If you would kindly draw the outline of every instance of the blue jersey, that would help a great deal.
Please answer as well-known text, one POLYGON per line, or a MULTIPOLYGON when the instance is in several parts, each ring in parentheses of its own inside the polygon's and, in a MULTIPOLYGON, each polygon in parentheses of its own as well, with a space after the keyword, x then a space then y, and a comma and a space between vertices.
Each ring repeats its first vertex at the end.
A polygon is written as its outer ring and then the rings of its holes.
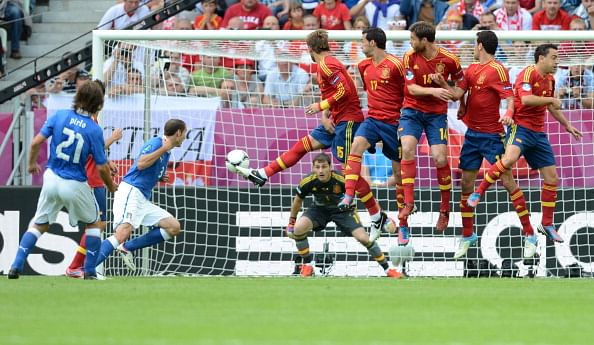
POLYGON ((85 166, 88 159, 91 155, 98 165, 106 164, 107 160, 104 148, 103 130, 93 120, 90 116, 78 114, 73 110, 58 110, 56 114, 47 119, 40 132, 40 134, 47 138, 51 137, 50 150, 50 155, 47 167, 51 169, 55 174, 65 179, 74 180, 83 182, 87 181, 87 177, 85 166))
POLYGON ((152 153, 161 147, 163 143, 163 139, 160 137, 155 137, 144 143, 144 144, 138 157, 124 178, 123 181, 139 189, 146 198, 150 200, 153 187, 155 186, 161 177, 165 174, 170 155, 169 151, 165 153, 148 168, 141 170, 137 167, 138 158, 143 155, 152 153))

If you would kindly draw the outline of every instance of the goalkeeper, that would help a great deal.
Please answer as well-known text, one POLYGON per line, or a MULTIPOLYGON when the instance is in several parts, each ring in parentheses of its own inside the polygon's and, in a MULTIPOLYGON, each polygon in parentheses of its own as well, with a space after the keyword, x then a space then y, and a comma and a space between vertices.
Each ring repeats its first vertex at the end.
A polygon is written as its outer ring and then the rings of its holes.
POLYGON ((406 276, 390 266, 387 259, 376 242, 370 240, 369 236, 362 226, 356 210, 350 209, 343 211, 339 210, 337 206, 344 194, 345 190, 344 177, 339 173, 331 170, 331 157, 323 152, 313 158, 313 172, 302 179, 296 190, 296 194, 291 207, 289 224, 286 230, 287 236, 295 240, 298 252, 302 258, 301 275, 305 277, 313 275, 312 255, 309 248, 308 235, 310 231, 324 230, 329 222, 334 222, 339 230, 348 235, 352 236, 359 242, 366 247, 369 253, 385 271, 388 278, 402 278, 406 276), (309 194, 313 194, 314 200, 313 205, 306 210, 297 221, 297 215, 301 208, 304 200, 309 194))

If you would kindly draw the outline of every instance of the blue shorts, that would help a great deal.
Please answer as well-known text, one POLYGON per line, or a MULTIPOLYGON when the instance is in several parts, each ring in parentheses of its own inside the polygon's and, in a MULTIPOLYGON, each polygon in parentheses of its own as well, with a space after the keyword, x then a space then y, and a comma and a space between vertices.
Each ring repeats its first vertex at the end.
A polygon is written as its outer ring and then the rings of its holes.
POLYGON ((92 188, 97 204, 99 208, 100 216, 100 220, 105 222, 107 219, 106 215, 107 211, 106 204, 107 200, 106 193, 106 188, 104 187, 98 187, 96 188, 92 188))
POLYGON ((493 164, 499 160, 503 155, 505 150, 504 145, 504 134, 486 133, 480 132, 468 129, 465 135, 465 139, 460 154, 460 161, 459 168, 463 170, 477 170, 481 167, 483 159, 485 159, 491 164, 493 164))
POLYGON ((506 145, 514 145, 520 148, 522 154, 525 158, 531 168, 536 169, 551 166, 555 166, 556 164, 552 148, 545 133, 534 131, 519 125, 513 125, 508 131, 506 138, 506 145))
POLYGON ((423 131, 425 132, 429 145, 447 144, 448 136, 448 127, 447 114, 434 114, 424 113, 414 109, 408 108, 403 108, 401 111, 401 115, 398 132, 400 138, 407 135, 414 136, 419 141, 423 131))
POLYGON ((331 147, 333 156, 340 162, 344 163, 348 157, 355 134, 358 128, 361 123, 352 121, 347 121, 336 124, 334 134, 327 132, 323 125, 320 125, 313 130, 309 135, 322 144, 326 148, 331 147))
POLYGON ((371 148, 375 148, 376 142, 383 141, 383 146, 382 151, 385 156, 391 160, 399 162, 401 161, 401 151, 400 142, 398 136, 398 125, 394 124, 389 124, 373 118, 366 118, 358 129, 355 136, 359 136, 363 137, 371 144, 371 148))

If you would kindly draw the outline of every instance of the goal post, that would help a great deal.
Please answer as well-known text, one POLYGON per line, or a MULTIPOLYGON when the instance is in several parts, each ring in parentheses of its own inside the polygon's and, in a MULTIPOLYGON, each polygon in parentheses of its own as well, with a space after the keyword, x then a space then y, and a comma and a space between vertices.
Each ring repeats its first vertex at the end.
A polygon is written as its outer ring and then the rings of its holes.
MULTIPOLYGON (((124 138, 109 149, 109 157, 117 163, 123 176, 139 152, 144 139, 161 134, 163 123, 170 118, 180 118, 188 124, 188 138, 182 147, 173 150, 168 174, 170 182, 160 183, 153 194, 153 202, 168 211, 181 221, 182 234, 173 240, 137 254, 138 275, 292 275, 298 263, 294 241, 284 236, 295 185, 311 170, 311 154, 296 165, 278 174, 260 189, 225 168, 225 154, 235 148, 247 151, 251 168, 262 168, 319 124, 317 119, 305 116, 303 107, 320 98, 311 61, 303 42, 309 31, 228 30, 138 31, 95 30, 93 34, 93 77, 106 83, 108 96, 100 118, 106 137, 116 128, 123 128, 124 138), (289 79, 274 80, 280 75, 289 79)), ((418 163, 416 198, 419 212, 410 217, 411 243, 417 253, 405 266, 410 276, 440 276, 453 277, 509 273, 512 269, 522 275, 565 275, 569 266, 593 273, 594 188, 594 113, 592 104, 594 100, 594 38, 589 31, 495 31, 502 47, 498 56, 511 73, 534 63, 533 50, 537 42, 545 41, 559 44, 562 86, 564 114, 585 135, 581 142, 573 140, 551 116, 547 116, 546 130, 555 154, 560 178, 558 198, 554 223, 565 240, 565 244, 553 244, 540 235, 538 252, 540 260, 522 262, 522 240, 519 222, 506 191, 499 183, 487 193, 476 211, 475 230, 479 235, 479 242, 462 261, 452 259, 461 233, 460 200, 460 173, 457 162, 465 130, 464 124, 456 118, 456 104, 450 104, 448 115, 450 140, 448 149, 453 181, 452 213, 448 229, 440 234, 434 230, 439 204, 439 190, 426 141, 421 139, 416 158, 418 163)), ((309 240, 319 274, 374 277, 383 273, 364 248, 352 238, 343 236, 332 224, 327 230, 310 235, 309 240)), ((512 170, 525 195, 534 228, 540 223, 540 176, 522 159, 512 170)), ((356 80, 356 65, 361 56, 359 31, 329 31, 332 52, 348 67, 356 80)), ((476 31, 437 31, 436 42, 455 51, 460 57, 464 68, 471 62, 476 31)), ((373 191, 382 207, 396 220, 397 214, 394 187, 385 187, 382 181, 373 181, 373 191)), ((388 51, 400 57, 409 47, 409 31, 387 31, 388 51)), ((117 257, 106 262, 108 275, 129 274, 117 257)), ((396 236, 384 234, 378 241, 386 256, 397 241, 396 236)), ((65 97, 52 96, 54 108, 70 101, 65 97)), ((360 82, 356 82, 362 105, 366 108, 366 96, 360 82)), ((369 217, 360 203, 359 213, 365 226, 369 224, 369 217)), ((114 231, 109 223, 107 233, 114 231)), ((335 160, 334 169, 341 170, 335 160)))

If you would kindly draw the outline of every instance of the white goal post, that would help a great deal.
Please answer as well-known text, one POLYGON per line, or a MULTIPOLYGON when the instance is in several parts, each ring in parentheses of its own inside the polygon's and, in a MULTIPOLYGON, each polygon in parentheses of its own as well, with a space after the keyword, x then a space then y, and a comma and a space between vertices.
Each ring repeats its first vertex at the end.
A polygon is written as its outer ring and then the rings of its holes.
MULTIPOLYGON (((308 155, 297 165, 278 174, 265 187, 258 189, 237 175, 228 172, 224 165, 225 153, 235 148, 248 152, 252 169, 264 167, 317 125, 317 120, 304 117, 303 106, 319 98, 309 58, 301 43, 310 31, 227 30, 143 31, 95 30, 93 34, 93 78, 105 80, 109 96, 100 120, 107 136, 115 128, 124 128, 124 139, 110 148, 109 157, 120 165, 123 175, 145 139, 158 134, 165 120, 176 116, 189 124, 188 138, 182 147, 173 151, 169 172, 173 183, 159 185, 152 200, 175 215, 182 223, 182 235, 172 241, 137 254, 141 275, 290 275, 294 273, 296 253, 294 242, 283 235, 296 183, 310 171, 312 155, 308 155), (289 62, 297 75, 305 76, 304 85, 296 95, 272 95, 263 70, 284 61, 289 62), (192 70, 171 72, 172 63, 192 70), (118 59, 128 59, 120 65, 118 59)), ((541 259, 522 263, 520 225, 507 194, 500 184, 490 190, 476 212, 475 227, 480 239, 477 247, 471 248, 466 259, 457 261, 452 258, 461 234, 461 218, 459 213, 460 177, 456 163, 466 127, 456 119, 456 105, 452 104, 449 111, 450 139, 449 148, 453 179, 452 214, 448 230, 437 234, 433 227, 438 214, 439 193, 428 151, 422 140, 418 149, 417 206, 421 210, 409 219, 415 258, 405 264, 410 276, 463 276, 507 274, 549 276, 564 276, 570 266, 589 273, 594 272, 594 129, 594 71, 594 36, 591 31, 496 31, 501 47, 501 59, 506 67, 517 71, 534 63, 532 52, 537 42, 545 41, 560 44, 561 78, 569 80, 559 91, 564 98, 565 114, 585 135, 581 143, 571 139, 550 115, 547 119, 546 130, 555 152, 561 180, 554 223, 566 241, 562 244, 553 244, 540 237, 538 252, 541 259), (579 72, 580 93, 576 95, 571 78, 579 72)), ((319 273, 340 276, 382 276, 382 270, 355 240, 344 236, 332 226, 309 237, 319 273)), ((526 196, 533 226, 540 223, 540 179, 538 173, 530 170, 524 161, 514 168, 514 174, 526 196)), ((362 33, 354 31, 329 31, 333 53, 354 72, 360 53, 355 50, 362 33)), ((472 61, 472 50, 477 31, 437 31, 436 42, 456 51, 465 67, 472 61)), ((394 189, 379 183, 372 188, 383 208, 395 219, 397 214, 394 189)), ((401 58, 410 36, 409 31, 388 31, 389 50, 401 58)), ((106 262, 108 275, 127 274, 118 258, 106 262)), ((386 255, 397 240, 386 234, 378 240, 386 255)), ((360 83, 356 84, 365 109, 366 97, 360 83)), ((360 215, 365 225, 370 221, 361 204, 360 215)))

